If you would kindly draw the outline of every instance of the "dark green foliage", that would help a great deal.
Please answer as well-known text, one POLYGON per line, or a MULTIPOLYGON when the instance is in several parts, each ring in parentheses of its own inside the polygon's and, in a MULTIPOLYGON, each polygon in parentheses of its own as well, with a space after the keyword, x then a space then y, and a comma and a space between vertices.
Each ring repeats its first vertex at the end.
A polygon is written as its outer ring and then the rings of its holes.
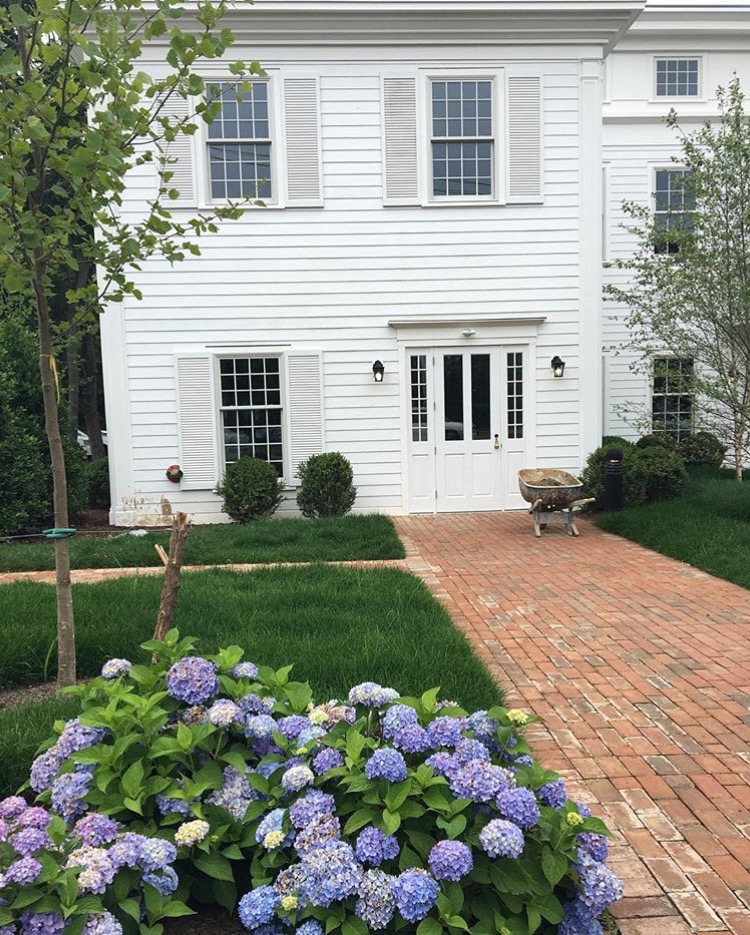
POLYGON ((651 447, 656 447, 663 448, 674 451, 678 449, 679 443, 677 436, 664 432, 656 432, 651 434, 647 434, 638 439, 635 446, 642 450, 651 447))
MULTIPOLYGON (((270 523, 209 525, 192 527, 185 548, 185 565, 219 564, 399 559, 405 556, 404 550, 390 518, 379 514, 320 519, 279 518, 270 523)), ((163 530, 148 530, 146 535, 136 537, 123 533, 104 538, 79 536, 70 541, 72 568, 144 567, 161 565, 153 545, 159 544, 167 548, 170 533, 163 530)), ((9 544, 0 543, 0 571, 50 570, 54 568, 54 551, 50 542, 9 544)))
POLYGON ((216 488, 216 493, 223 498, 222 508, 235 522, 247 523, 270 516, 277 508, 282 498, 283 485, 277 474, 276 469, 268 462, 254 458, 243 457, 228 466, 223 480, 216 488))
MULTIPOLYGON (((243 645, 248 659, 276 667, 293 662, 295 678, 311 681, 316 697, 341 697, 353 684, 370 679, 391 685, 403 692, 420 693, 440 683, 440 697, 452 698, 468 708, 488 708, 502 700, 502 691, 421 580, 394 569, 363 570, 317 565, 295 569, 275 568, 246 574, 218 571, 184 574, 176 622, 183 632, 197 635, 206 653, 228 643, 243 645)), ((80 677, 94 676, 109 657, 126 657, 145 662, 148 655, 137 651, 140 643, 151 636, 158 607, 161 582, 157 577, 122 578, 93 585, 74 585, 80 677)), ((45 660, 55 640, 55 599, 52 587, 23 581, 0 588, 0 688, 40 681, 54 676, 54 653, 48 667, 45 660)), ((19 776, 29 769, 32 751, 49 733, 53 717, 71 717, 69 700, 43 702, 66 707, 39 719, 20 714, 20 708, 0 713, 0 795, 15 787, 19 776), (22 746, 4 742, 27 729, 22 746)))
POLYGON ((622 450, 633 447, 633 442, 630 441, 622 437, 613 435, 611 436, 604 436, 602 439, 602 448, 619 448, 622 450))
POLYGON ((646 497, 648 502, 656 502, 673 498, 679 495, 684 489, 687 483, 688 477, 684 461, 679 452, 652 446, 640 450, 637 456, 646 479, 646 497))
POLYGON ((357 490, 353 483, 353 472, 349 460, 337 451, 312 456, 300 464, 298 469, 301 485, 297 493, 297 502, 304 517, 331 517, 342 516, 348 513, 355 501, 357 490))
POLYGON ((700 431, 694 434, 686 436, 681 440, 679 450, 687 464, 699 464, 720 467, 724 460, 728 448, 715 435, 706 431, 700 431))
POLYGON ((605 499, 604 492, 605 456, 611 447, 620 447, 623 453, 623 467, 624 501, 627 506, 638 506, 646 502, 646 480, 639 456, 641 452, 632 445, 624 446, 606 444, 590 453, 582 477, 585 491, 587 496, 595 497, 597 501, 593 508, 603 508, 605 499))
POLYGON ((110 505, 110 493, 108 459, 104 458, 85 463, 88 483, 88 508, 93 509, 108 509, 110 505))

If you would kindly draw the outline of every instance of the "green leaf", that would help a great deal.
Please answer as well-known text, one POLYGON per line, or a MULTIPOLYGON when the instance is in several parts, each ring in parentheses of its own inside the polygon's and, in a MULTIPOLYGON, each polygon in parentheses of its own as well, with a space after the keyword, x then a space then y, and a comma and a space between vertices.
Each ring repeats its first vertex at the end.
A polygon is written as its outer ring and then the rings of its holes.
POLYGON ((434 713, 440 689, 441 688, 437 687, 424 692, 421 697, 421 702, 426 712, 434 713))
POLYGON ((229 882, 234 882, 234 878, 230 862, 224 857, 217 853, 199 856, 195 861, 195 866, 204 873, 214 879, 229 882))
POLYGON ((564 919, 564 911, 560 902, 554 894, 550 893, 543 896, 535 896, 533 903, 534 906, 546 920, 553 924, 559 924, 564 919))
POLYGON ((439 816, 436 820, 436 824, 446 832, 448 838, 455 839, 461 835, 466 828, 467 820, 464 815, 458 815, 450 820, 439 816))
POLYGON ((401 822, 401 816, 397 813, 392 812, 388 809, 384 809, 382 817, 382 821, 386 835, 393 835, 399 829, 401 822))
POLYGON ((420 923, 416 931, 416 935, 441 935, 442 931, 442 925, 438 920, 430 917, 425 917, 420 923))
POLYGON ((552 886, 556 886, 565 874, 568 868, 568 860, 562 853, 553 851, 551 848, 545 845, 541 857, 541 863, 544 874, 546 878, 552 886))
POLYGON ((355 763, 359 758, 365 746, 365 738, 357 728, 353 727, 347 732, 346 741, 346 753, 355 763))
POLYGON ((369 930, 365 922, 357 917, 352 915, 343 922, 342 929, 343 935, 369 935, 369 930))
POLYGON ((410 793, 412 785, 411 780, 407 779, 405 781, 392 785, 385 797, 385 802, 389 810, 394 812, 398 811, 410 793))
POLYGON ((196 913, 184 903, 178 900, 171 900, 164 908, 162 912, 162 917, 167 918, 173 918, 192 915, 196 913))
POLYGON ((460 884, 456 883, 449 883, 446 887, 446 894, 449 900, 451 914, 456 915, 461 912, 464 904, 464 897, 463 890, 460 884))
POLYGON ((399 856, 399 868, 402 872, 413 867, 423 867, 423 858, 415 851, 407 845, 404 845, 399 856))
POLYGON ((123 799, 123 804, 130 810, 140 815, 143 815, 142 809, 141 800, 128 797, 123 799))
POLYGON ((344 830, 344 835, 352 834, 371 822, 376 813, 370 808, 360 809, 350 816, 345 825, 344 830))
POLYGON ((534 934, 541 924, 541 915, 538 910, 531 905, 527 905, 526 912, 528 923, 528 928, 530 935, 534 934))
POLYGON ((469 931, 469 927, 465 920, 461 916, 453 915, 448 918, 446 924, 451 928, 460 929, 465 931, 469 931))
POLYGON ((182 723, 179 723, 177 730, 177 740, 181 749, 187 751, 192 746, 193 740, 193 736, 189 727, 182 723))
POLYGON ((137 799, 142 789, 143 781, 145 772, 142 760, 136 760, 125 772, 122 777, 121 783, 124 790, 128 797, 132 799, 137 799))
POLYGON ((140 921, 141 915, 141 909, 139 901, 129 897, 120 901, 118 905, 120 909, 136 921, 140 921))

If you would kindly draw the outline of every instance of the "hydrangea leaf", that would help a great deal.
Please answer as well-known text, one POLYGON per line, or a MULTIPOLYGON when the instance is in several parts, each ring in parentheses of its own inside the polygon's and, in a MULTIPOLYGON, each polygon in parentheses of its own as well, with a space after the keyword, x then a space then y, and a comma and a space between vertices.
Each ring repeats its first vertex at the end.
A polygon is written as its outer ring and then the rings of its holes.
POLYGON ((229 882, 234 882, 233 874, 230 862, 223 855, 216 853, 199 856, 195 862, 195 866, 204 873, 214 879, 229 882))
POLYGON ((427 917, 421 921, 416 931, 416 935, 441 935, 442 931, 442 925, 438 920, 430 917, 427 917))
POLYGON ((560 881, 565 874, 568 868, 568 860, 562 853, 553 851, 550 847, 545 846, 542 852, 541 862, 543 871, 550 884, 554 886, 560 881))

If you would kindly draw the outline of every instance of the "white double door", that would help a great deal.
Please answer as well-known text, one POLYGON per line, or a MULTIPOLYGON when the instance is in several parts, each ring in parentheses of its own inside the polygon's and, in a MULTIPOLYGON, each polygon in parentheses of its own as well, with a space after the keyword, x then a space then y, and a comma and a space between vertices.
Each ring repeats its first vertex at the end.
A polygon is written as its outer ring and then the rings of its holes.
POLYGON ((409 390, 409 507, 411 512, 467 512, 520 508, 523 504, 516 484, 516 471, 524 466, 526 448, 524 412, 527 401, 527 349, 523 347, 490 347, 475 346, 456 348, 416 348, 407 351, 409 390))

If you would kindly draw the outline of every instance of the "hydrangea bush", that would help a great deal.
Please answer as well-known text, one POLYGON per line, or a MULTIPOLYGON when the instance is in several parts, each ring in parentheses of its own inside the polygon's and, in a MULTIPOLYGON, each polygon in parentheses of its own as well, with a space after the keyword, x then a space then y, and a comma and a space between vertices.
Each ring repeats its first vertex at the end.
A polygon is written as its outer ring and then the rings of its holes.
POLYGON ((172 631, 164 641, 143 644, 156 661, 146 666, 119 659, 107 662, 99 679, 72 690, 81 696, 82 715, 57 727, 57 738, 41 751, 32 767, 28 788, 38 796, 35 806, 16 796, 0 803, 0 935, 105 935, 161 935, 164 920, 212 903, 237 912, 244 926, 257 935, 367 935, 368 930, 438 935, 470 931, 476 935, 600 935, 599 915, 621 894, 621 884, 607 867, 606 827, 584 807, 569 800, 562 779, 535 763, 522 734, 532 719, 522 712, 499 707, 470 714, 432 690, 417 698, 400 698, 396 691, 370 682, 353 687, 346 700, 314 705, 308 685, 290 680, 291 666, 277 671, 242 660, 242 650, 234 646, 206 659, 192 654, 195 642, 172 631))

